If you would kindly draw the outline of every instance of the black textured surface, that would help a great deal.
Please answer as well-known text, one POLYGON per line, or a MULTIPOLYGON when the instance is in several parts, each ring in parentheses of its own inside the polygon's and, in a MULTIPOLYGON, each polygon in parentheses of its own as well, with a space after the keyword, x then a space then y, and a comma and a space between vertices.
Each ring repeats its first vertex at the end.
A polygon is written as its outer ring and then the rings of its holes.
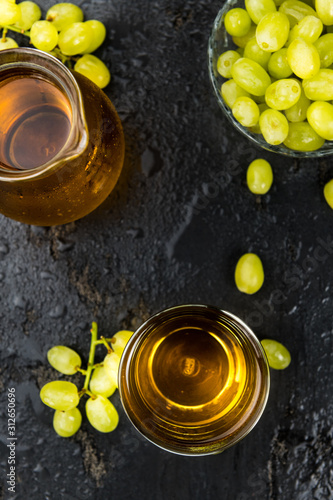
MULTIPOLYGON (((0 498, 39 500, 200 500, 320 500, 333 498, 332 457, 332 300, 333 226, 332 211, 323 199, 323 184, 333 177, 332 160, 295 161, 254 149, 222 116, 210 87, 206 65, 206 50, 210 28, 221 5, 221 1, 135 0, 75 1, 89 18, 104 20, 109 35, 99 54, 110 66, 113 78, 106 91, 116 107, 123 122, 127 145, 125 166, 116 189, 100 209, 80 221, 63 227, 35 228, 0 217, 1 356, 0 375, 0 449, 1 473, 0 498), (107 436, 93 430, 84 418, 82 428, 74 438, 62 439, 52 429, 52 411, 39 401, 39 388, 58 375, 46 362, 46 351, 59 342, 75 348, 87 362, 90 321, 97 320, 101 334, 108 335, 122 327, 133 329, 158 309, 190 301, 215 304, 248 321, 260 339, 270 337, 282 342, 291 350, 292 362, 287 371, 273 371, 271 392, 267 408, 259 424, 240 444, 218 456, 187 458, 165 453, 139 437, 124 415, 117 396, 112 398, 120 413, 120 424, 115 432, 107 436), (251 250, 261 256, 267 276, 263 287, 255 296, 246 296, 235 290, 233 270, 240 255, 251 250), (7 387, 16 387, 17 400, 16 495, 9 496, 5 480, 7 457, 7 387), (256 198, 245 186, 245 173, 249 161, 260 156, 270 160, 274 170, 274 184, 268 195, 256 198)), ((52 3, 46 0, 41 6, 46 10, 52 3)))

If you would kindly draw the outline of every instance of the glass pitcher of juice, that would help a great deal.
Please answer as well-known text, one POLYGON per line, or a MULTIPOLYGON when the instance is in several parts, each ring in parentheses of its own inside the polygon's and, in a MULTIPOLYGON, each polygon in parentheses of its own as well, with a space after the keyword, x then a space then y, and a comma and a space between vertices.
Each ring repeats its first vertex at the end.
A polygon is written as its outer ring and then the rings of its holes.
POLYGON ((29 224, 47 226, 62 224, 76 220, 91 212, 106 199, 116 184, 123 166, 125 145, 121 122, 113 105, 107 97, 95 84, 79 73, 72 72, 53 56, 38 50, 27 47, 0 51, 0 213, 13 219, 29 224))

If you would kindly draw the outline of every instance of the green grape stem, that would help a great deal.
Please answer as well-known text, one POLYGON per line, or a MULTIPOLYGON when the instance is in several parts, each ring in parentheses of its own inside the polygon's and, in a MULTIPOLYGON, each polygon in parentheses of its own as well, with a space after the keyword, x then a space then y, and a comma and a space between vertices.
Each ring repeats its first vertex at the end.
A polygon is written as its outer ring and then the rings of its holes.
POLYGON ((10 26, 1 26, 0 29, 6 30, 6 31, 10 30, 21 34, 29 37, 30 39, 30 32, 29 30, 25 31, 12 25, 8 25, 10 26))
POLYGON ((91 339, 90 350, 89 354, 87 370, 83 389, 86 393, 87 392, 91 375, 94 368, 94 362, 96 346, 99 342, 97 339, 98 331, 98 327, 96 322, 92 322, 91 335, 91 339))

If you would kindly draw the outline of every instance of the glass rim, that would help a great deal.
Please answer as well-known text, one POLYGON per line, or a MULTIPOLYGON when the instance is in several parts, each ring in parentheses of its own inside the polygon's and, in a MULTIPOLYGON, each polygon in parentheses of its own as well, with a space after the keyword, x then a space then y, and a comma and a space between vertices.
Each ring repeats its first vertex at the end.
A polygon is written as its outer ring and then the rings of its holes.
POLYGON ((121 357, 118 373, 118 388, 122 406, 129 420, 136 430, 147 440, 165 451, 182 456, 205 456, 219 453, 241 441, 256 425, 260 419, 265 409, 268 400, 270 388, 270 371, 265 351, 258 338, 245 322, 235 315, 218 307, 205 304, 190 303, 188 304, 175 305, 159 311, 151 316, 135 331, 125 347, 124 351, 121 357), (200 452, 199 446, 193 451, 194 446, 190 444, 187 451, 185 447, 174 448, 167 446, 159 437, 155 440, 142 430, 138 423, 138 419, 133 419, 130 412, 126 406, 123 388, 122 373, 124 370, 128 373, 131 360, 135 350, 135 347, 149 327, 158 320, 171 318, 179 314, 186 314, 194 311, 198 314, 206 312, 212 312, 219 316, 223 316, 238 326, 250 341, 251 345, 259 350, 265 367, 265 373, 261 384, 263 388, 263 395, 261 399, 258 398, 253 420, 249 426, 237 433, 236 437, 226 444, 220 446, 209 451, 200 452), (128 362, 124 362, 127 356, 129 356, 128 362), (132 350, 131 354, 128 353, 132 350))
MULTIPOLYGON (((227 43, 227 34, 225 30, 221 25, 223 18, 230 8, 236 7, 240 2, 240 0, 227 0, 220 10, 219 10, 212 27, 208 42, 207 57, 209 77, 219 106, 229 123, 244 136, 254 145, 261 149, 271 152, 279 154, 286 157, 310 159, 319 158, 333 154, 333 141, 327 141, 320 149, 313 151, 299 151, 290 149, 282 144, 278 145, 270 145, 259 135, 253 133, 241 125, 234 117, 230 108, 225 104, 220 92, 221 85, 226 79, 219 75, 218 81, 214 70, 215 48, 216 36, 217 32, 222 29, 225 43, 227 43)), ((232 50, 233 46, 227 47, 226 45, 225 50, 232 50)))
POLYGON ((37 167, 30 169, 18 170, 9 166, 4 167, 5 164, 0 161, 0 181, 6 182, 25 181, 29 181, 32 179, 42 177, 55 170, 64 163, 72 160, 77 157, 84 151, 88 144, 89 138, 83 102, 82 94, 75 78, 71 71, 60 61, 52 55, 34 48, 24 47, 19 47, 0 51, 0 78, 2 73, 13 68, 23 67, 38 71, 43 76, 56 85, 59 89, 65 93, 71 107, 72 115, 72 121, 70 131, 66 142, 58 153, 49 161, 37 167))

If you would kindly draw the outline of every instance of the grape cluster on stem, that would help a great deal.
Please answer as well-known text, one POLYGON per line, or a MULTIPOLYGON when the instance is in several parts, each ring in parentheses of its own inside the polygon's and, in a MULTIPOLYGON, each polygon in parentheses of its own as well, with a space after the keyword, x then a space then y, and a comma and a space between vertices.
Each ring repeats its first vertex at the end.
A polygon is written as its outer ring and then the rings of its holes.
POLYGON ((40 7, 34 2, 25 0, 17 5, 15 0, 0 0, 0 27, 3 31, 0 41, 0 50, 19 47, 14 38, 7 37, 8 30, 28 37, 35 48, 49 53, 61 60, 64 64, 87 77, 102 89, 110 82, 111 77, 108 68, 99 58, 92 54, 103 42, 106 36, 106 29, 103 23, 98 20, 90 20, 84 21, 84 15, 82 9, 76 5, 67 2, 56 4, 47 11, 45 20, 41 20, 42 14, 40 7))
POLYGON ((85 395, 89 396, 85 407, 88 420, 93 427, 101 432, 107 433, 113 431, 117 426, 119 418, 116 408, 108 398, 114 393, 118 386, 118 371, 121 355, 133 332, 123 330, 118 332, 111 338, 107 339, 103 337, 98 338, 98 331, 97 322, 92 322, 91 337, 88 363, 86 369, 81 368, 81 359, 78 353, 66 346, 54 346, 48 352, 47 356, 50 363, 60 373, 71 375, 78 372, 84 375, 84 383, 80 390, 72 382, 61 380, 50 382, 43 386, 40 393, 41 400, 48 406, 55 410, 53 425, 56 432, 63 437, 69 437, 76 433, 81 426, 82 418, 81 412, 77 407, 81 398, 85 395), (95 363, 95 353, 97 345, 103 345, 108 351, 102 363, 95 363))

